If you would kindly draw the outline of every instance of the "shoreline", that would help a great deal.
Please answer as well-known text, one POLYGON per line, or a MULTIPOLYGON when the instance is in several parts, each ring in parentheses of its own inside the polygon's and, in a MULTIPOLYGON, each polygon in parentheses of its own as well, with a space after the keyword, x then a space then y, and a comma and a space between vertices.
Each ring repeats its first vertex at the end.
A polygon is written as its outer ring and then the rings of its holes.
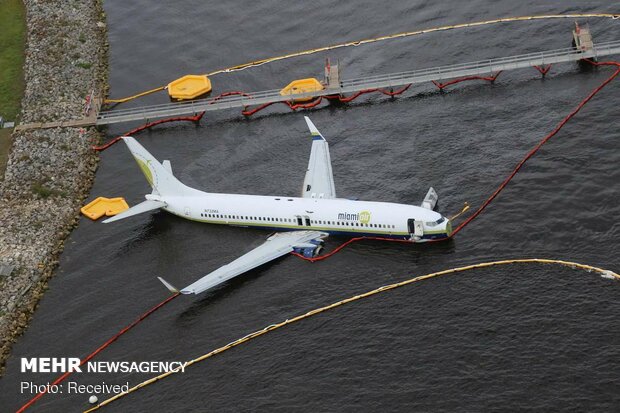
MULTIPOLYGON (((9 277, 0 277, 0 375, 10 354, 12 345, 25 329, 56 268, 65 240, 79 221, 80 208, 87 197, 95 176, 99 158, 90 145, 100 140, 101 134, 94 128, 57 128, 14 132, 4 178, 0 183, 0 264, 15 266, 9 277)), ((87 2, 44 2, 40 0, 23 0, 26 16, 26 39, 24 69, 24 93, 22 98, 20 118, 21 122, 40 122, 81 118, 86 96, 93 90, 105 95, 107 84, 107 32, 102 0, 87 2)))

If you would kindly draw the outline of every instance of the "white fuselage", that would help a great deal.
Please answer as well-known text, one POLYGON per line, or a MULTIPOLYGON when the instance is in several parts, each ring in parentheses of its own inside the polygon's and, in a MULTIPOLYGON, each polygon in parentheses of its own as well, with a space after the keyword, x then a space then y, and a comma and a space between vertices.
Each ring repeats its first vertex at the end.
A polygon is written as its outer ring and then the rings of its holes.
POLYGON ((361 236, 361 235, 405 239, 419 242, 448 237, 451 233, 451 222, 440 214, 431 210, 416 206, 395 203, 362 201, 342 199, 323 199, 280 196, 267 196, 207 193, 192 188, 187 194, 173 196, 165 196, 151 195, 147 196, 166 202, 165 210, 184 218, 207 223, 247 227, 254 227, 278 231, 287 231, 305 229, 311 229, 338 235, 361 236), (414 230, 414 221, 423 226, 423 233, 414 230))

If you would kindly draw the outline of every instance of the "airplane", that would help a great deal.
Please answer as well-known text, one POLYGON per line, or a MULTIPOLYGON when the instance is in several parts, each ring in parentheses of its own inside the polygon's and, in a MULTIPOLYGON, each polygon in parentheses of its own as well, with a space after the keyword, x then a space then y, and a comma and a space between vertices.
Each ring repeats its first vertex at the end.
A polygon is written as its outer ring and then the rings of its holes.
POLYGON ((162 278, 157 277, 172 293, 199 294, 254 268, 292 252, 296 252, 306 257, 315 257, 320 253, 324 239, 330 235, 381 237, 419 242, 449 238, 452 232, 451 220, 434 211, 438 198, 436 191, 431 187, 420 206, 385 202, 374 202, 338 198, 335 189, 328 143, 309 118, 305 117, 312 139, 311 153, 300 197, 226 194, 204 192, 184 185, 173 174, 170 161, 166 160, 160 163, 132 137, 122 138, 141 169, 152 189, 152 193, 145 195, 146 200, 102 222, 109 223, 150 211, 161 209, 183 218, 204 223, 257 228, 275 231, 264 243, 237 259, 208 274, 180 290, 162 278))

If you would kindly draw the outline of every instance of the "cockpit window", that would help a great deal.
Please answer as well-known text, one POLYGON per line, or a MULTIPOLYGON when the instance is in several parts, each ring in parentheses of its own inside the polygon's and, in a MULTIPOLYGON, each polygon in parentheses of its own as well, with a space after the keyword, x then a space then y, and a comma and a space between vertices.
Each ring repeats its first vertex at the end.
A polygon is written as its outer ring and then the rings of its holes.
POLYGON ((433 227, 442 223, 445 221, 445 217, 441 216, 437 221, 427 222, 425 222, 425 225, 428 227, 433 227))

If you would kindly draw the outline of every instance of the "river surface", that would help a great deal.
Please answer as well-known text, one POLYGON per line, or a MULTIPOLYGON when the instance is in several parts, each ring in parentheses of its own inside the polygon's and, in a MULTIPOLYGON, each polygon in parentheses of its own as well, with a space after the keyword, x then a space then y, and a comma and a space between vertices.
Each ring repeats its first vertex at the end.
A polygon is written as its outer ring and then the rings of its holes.
MULTIPOLYGON (((513 265, 432 279, 336 309, 275 332, 196 365, 111 404, 104 411, 545 411, 620 411, 620 284, 592 273, 555 266, 513 265)), ((175 175, 188 185, 213 192, 294 195, 300 192, 311 144, 303 117, 308 114, 329 142, 338 196, 419 204, 431 184, 439 194, 439 211, 449 216, 459 211, 465 201, 476 207, 488 197, 522 157, 612 71, 608 68, 593 70, 572 63, 554 66, 544 80, 534 69, 503 73, 493 85, 482 82, 462 83, 439 93, 432 84, 416 86, 398 99, 369 95, 343 107, 326 107, 295 113, 277 105, 248 120, 234 111, 206 114, 200 125, 176 124, 141 133, 137 139, 159 159, 170 159, 175 175)), ((189 360, 260 328, 375 287, 435 271, 484 261, 530 257, 571 260, 619 271, 620 187, 618 113, 620 85, 618 80, 609 85, 532 158, 490 207, 451 242, 428 245, 401 245, 366 242, 351 245, 328 260, 313 264, 289 256, 250 272, 203 295, 179 297, 110 346, 95 359, 103 361, 189 360)), ((606 2, 491 2, 372 1, 256 2, 166 2, 109 0, 104 3, 109 24, 111 97, 119 97, 164 84, 187 73, 201 73, 256 59, 340 42, 429 27, 508 16, 609 10, 606 2)), ((160 212, 106 225, 83 218, 69 238, 58 269, 25 334, 16 343, 0 386, 0 411, 14 411, 33 395, 20 392, 20 382, 47 383, 58 375, 20 373, 20 357, 83 357, 168 294, 156 275, 182 287, 264 241, 265 231, 198 224, 160 212)), ((431 34, 292 59, 213 78, 214 94, 232 90, 252 91, 279 88, 294 79, 322 75, 324 57, 339 59, 344 79, 570 46, 572 19, 504 24, 431 34)), ((91 196, 123 196, 134 206, 150 189, 123 143, 104 151, 91 196)), ((65 394, 42 397, 31 410, 41 412, 80 411, 87 407, 88 394, 65 394)), ((70 377, 80 384, 137 384, 153 374, 81 374, 70 377)), ((620 39, 619 21, 589 19, 596 42, 620 39)), ((161 93, 124 106, 167 102, 161 93)), ((132 127, 126 124, 108 128, 110 138, 132 127)), ((330 237, 325 245, 328 251, 345 240, 330 237)))

